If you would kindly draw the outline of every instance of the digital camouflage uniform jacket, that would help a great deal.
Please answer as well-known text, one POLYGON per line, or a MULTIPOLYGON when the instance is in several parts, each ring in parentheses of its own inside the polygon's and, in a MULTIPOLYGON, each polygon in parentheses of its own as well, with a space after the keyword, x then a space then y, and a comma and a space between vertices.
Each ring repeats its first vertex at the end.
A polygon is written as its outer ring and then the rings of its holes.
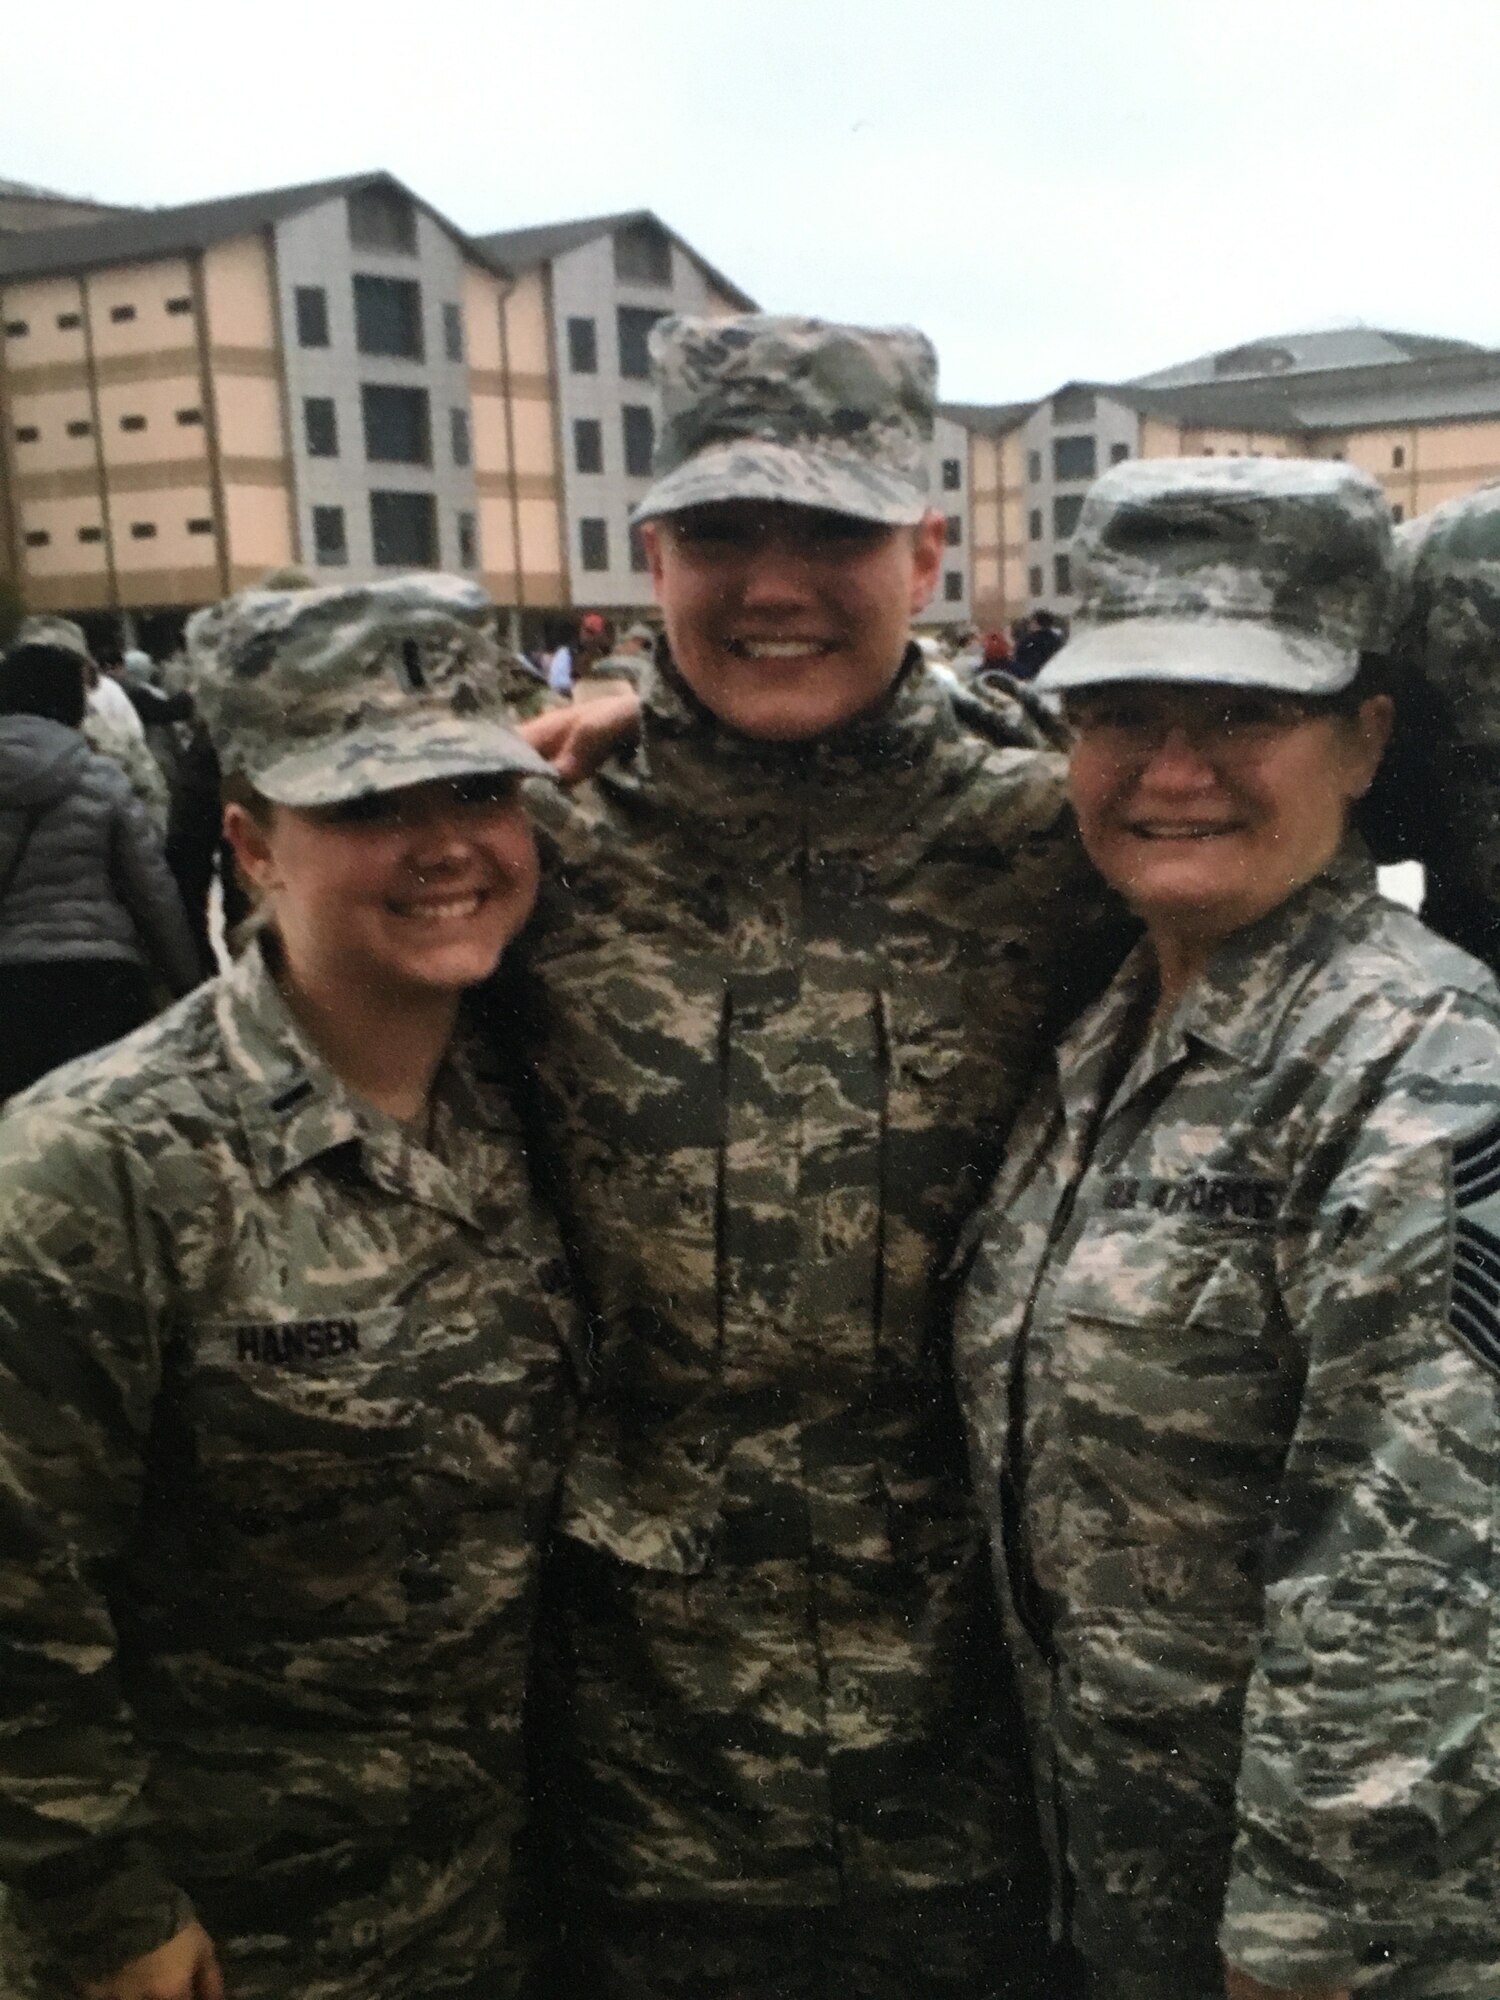
POLYGON ((1038 1062, 1098 898, 1063 806, 1060 759, 971 735, 913 648, 891 699, 874 715, 806 746, 761 745, 723 729, 665 667, 647 680, 641 745, 569 800, 537 799, 547 876, 527 945, 542 1132, 557 1148, 560 1193, 595 1319, 599 1380, 565 1484, 563 1534, 660 1585, 749 1564, 788 1564, 776 1630, 716 1633, 695 1624, 692 1595, 661 1591, 681 1632, 646 1631, 639 1642, 668 1696, 641 1704, 670 1754, 676 1700, 720 1742, 715 1766, 668 1782, 644 1750, 627 1786, 593 1780, 586 1833, 612 1893, 776 1904, 837 1902, 842 1892, 920 1890, 1004 1870, 1035 1833, 1006 1815, 1001 1778, 974 1748, 1008 1681, 994 1651, 981 1531, 969 1496, 935 1280, 993 1165, 1003 1128, 1038 1062))
POLYGON ((164 1942, 195 1910, 216 1941, 235 2000, 412 2000, 434 1994, 510 1992, 503 1893, 520 1804, 520 1710, 539 1552, 570 1420, 570 1320, 553 1233, 532 1201, 512 1110, 472 1055, 456 1049, 441 1080, 432 1151, 346 1090, 307 1046, 255 948, 234 969, 101 1057, 69 1066, 14 1102, 0 1129, 0 1865, 74 1976, 102 1973, 164 1942))
POLYGON ((1377 895, 1368 859, 1351 849, 1280 909, 1223 945, 1203 979, 1130 1056, 1152 998, 1144 946, 1059 1048, 1057 1072, 1020 1120, 990 1202, 955 1336, 977 1488, 992 1522, 1007 1620, 1075 1893, 1072 1927, 1106 1994, 1219 2000, 1219 1955, 1276 1987, 1375 1982, 1381 1995, 1500 1992, 1500 1733, 1494 1605, 1500 1464, 1500 992, 1483 968, 1377 895))

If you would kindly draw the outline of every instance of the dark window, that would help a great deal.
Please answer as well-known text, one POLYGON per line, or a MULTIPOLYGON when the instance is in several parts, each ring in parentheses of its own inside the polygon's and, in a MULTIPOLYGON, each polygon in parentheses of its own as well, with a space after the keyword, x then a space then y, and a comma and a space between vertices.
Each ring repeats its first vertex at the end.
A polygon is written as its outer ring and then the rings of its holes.
POLYGON ((1032 452, 1028 453, 1027 467, 1027 478, 1030 483, 1039 483, 1042 478, 1042 460, 1040 452, 1032 452))
POLYGON ((1097 473, 1097 450, 1095 438, 1091 435, 1058 437, 1053 441, 1052 452, 1054 478, 1060 481, 1092 479, 1097 473))
POLYGON ((1029 511, 1028 522, 1028 529, 1029 539, 1036 540, 1042 537, 1044 530, 1044 518, 1041 509, 1033 509, 1029 511))
POLYGON ((598 366, 596 321, 591 317, 570 317, 567 322, 567 337, 570 372, 578 374, 596 374, 598 366))
POLYGON ((946 602, 957 602, 962 600, 964 592, 964 581, 962 572, 954 571, 946 571, 944 575, 944 597, 946 602))
POLYGON ((462 569, 474 569, 478 567, 478 545, 476 516, 471 510, 461 510, 457 516, 459 562, 462 569))
POLYGON ((420 360, 424 357, 420 285, 415 281, 360 274, 353 278, 356 342, 359 352, 420 360))
POLYGON ((187 532, 191 535, 208 535, 213 533, 214 525, 212 517, 193 517, 186 522, 187 532))
POLYGON ((66 424, 66 435, 71 438, 81 438, 89 436, 93 430, 90 420, 73 420, 66 424))
POLYGON ((175 315, 181 315, 190 314, 193 309, 192 297, 184 296, 169 298, 165 303, 165 309, 168 314, 175 315))
POLYGON ((1398 469, 1404 467, 1405 461, 1405 454, 1404 447, 1397 446, 1392 449, 1392 467, 1398 469))
POLYGON ((607 524, 603 518, 587 517, 579 520, 581 565, 583 571, 603 571, 608 569, 608 547, 607 524))
POLYGON ((961 464, 958 459, 946 458, 942 461, 941 477, 943 489, 950 491, 959 490, 961 486, 961 464))
POLYGON ((625 467, 626 475, 634 477, 646 477, 650 475, 654 448, 654 418, 651 409, 645 406, 627 404, 622 407, 622 419, 625 467))
POLYGON ((950 547, 959 546, 962 541, 962 518, 957 515, 950 515, 945 518, 945 544, 950 547))
POLYGON ((157 527, 155 523, 149 522, 137 522, 130 525, 130 534, 133 539, 142 540, 155 538, 157 534, 157 527))
POLYGON ((1062 391, 1052 399, 1051 410, 1053 423, 1072 423, 1093 421, 1096 409, 1094 392, 1085 388, 1071 387, 1062 391))
POLYGON ((123 432, 139 432, 145 430, 147 421, 144 415, 136 414, 122 416, 120 420, 120 427, 123 432))
POLYGON ((95 526, 85 526, 77 529, 77 538, 80 543, 87 544, 94 544, 102 542, 103 538, 102 528, 95 526))
POLYGON ((436 567, 439 562, 436 503, 432 493, 373 491, 370 496, 372 535, 375 564, 386 567, 436 567))
POLYGON ((1072 589, 1070 556, 1060 553, 1054 560, 1055 589, 1057 593, 1064 596, 1069 595, 1072 589))
POLYGON ((468 467, 472 460, 472 450, 469 412, 464 407, 450 407, 450 439, 452 459, 455 466, 468 467))
POLYGON ((639 525, 631 524, 628 529, 629 551, 629 565, 632 572, 638 574, 648 573, 649 562, 643 534, 639 525))
POLYGON ((15 438, 18 443, 29 443, 39 440, 39 427, 27 425, 28 426, 18 426, 15 431, 15 438))
POLYGON ((110 321, 117 323, 122 323, 135 320, 136 314, 136 308, 132 305, 118 305, 110 309, 110 321))
POLYGON ((1128 460, 1131 455, 1131 447, 1125 443, 1115 443, 1110 446, 1110 460, 1111 466, 1128 460))
POLYGON ((464 358, 463 318, 460 306, 452 302, 444 302, 442 309, 445 354, 451 362, 462 362, 464 358))
POLYGON ((334 399, 325 397, 306 397, 303 401, 304 431, 306 451, 309 456, 324 457, 337 457, 339 452, 336 405, 334 399))
POLYGON ((1066 540, 1072 536, 1077 527, 1083 504, 1082 496, 1072 495, 1057 497, 1053 503, 1053 531, 1055 539, 1066 540))
POLYGON ((1208 456, 1212 456, 1216 455, 1214 446, 1204 446, 1202 455, 1208 456))
POLYGON ((1398 503, 1393 505, 1391 510, 1393 519, 1398 524, 1402 522, 1405 518, 1403 505, 1398 503))
POLYGON ((1032 566, 1028 572, 1028 591, 1031 596, 1038 597, 1042 594, 1044 587, 1044 579, 1043 570, 1038 566, 1032 566))
POLYGON ((381 384, 362 384, 361 389, 365 450, 368 461, 430 464, 432 455, 428 393, 423 389, 381 384))
POLYGON ((294 293, 295 313, 298 344, 304 348, 327 348, 330 342, 326 288, 319 286, 297 286, 294 293))
POLYGON ((82 315, 77 312, 66 312, 58 315, 56 323, 59 330, 76 330, 82 327, 82 315))
POLYGON ((336 505, 313 506, 312 517, 315 559, 320 566, 333 566, 347 564, 348 558, 344 508, 336 505))
POLYGON ((35 530, 26 532, 25 539, 26 547, 39 548, 49 546, 51 537, 49 531, 39 530, 35 530))
POLYGON ((615 278, 620 282, 663 286, 670 285, 672 276, 671 244, 664 232, 648 223, 638 223, 616 230, 613 240, 615 278))
POLYGON ((4 323, 4 331, 7 338, 18 338, 26 336, 29 331, 29 324, 21 320, 11 320, 4 323))
POLYGON ((185 408, 177 410, 175 417, 178 424, 186 427, 201 426, 203 422, 203 415, 201 409, 195 408, 185 408))
POLYGON ((380 186, 372 186, 352 192, 347 198, 349 242, 359 248, 409 253, 415 253, 417 245, 415 212, 410 201, 396 190, 380 186))
POLYGON ((581 418, 573 420, 575 468, 580 473, 602 473, 602 427, 599 420, 591 418, 581 418))
POLYGON ((617 309, 617 332, 620 374, 627 380, 649 380, 650 370, 648 339, 651 328, 664 314, 652 309, 622 306, 617 309))

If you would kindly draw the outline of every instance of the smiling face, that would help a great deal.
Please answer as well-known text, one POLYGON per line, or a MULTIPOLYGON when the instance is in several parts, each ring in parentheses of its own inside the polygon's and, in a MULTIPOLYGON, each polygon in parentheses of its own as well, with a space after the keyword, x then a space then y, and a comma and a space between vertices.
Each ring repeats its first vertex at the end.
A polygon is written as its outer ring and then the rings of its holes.
POLYGON ((1070 761, 1070 788, 1085 846, 1098 869, 1145 921, 1158 943, 1210 945, 1267 914, 1323 869, 1342 840, 1351 803, 1369 787, 1388 736, 1392 705, 1383 695, 1366 700, 1354 716, 1311 709, 1293 699, 1257 690, 1137 683, 1080 692, 1068 700, 1067 715, 1077 733, 1070 761))
POLYGON ((943 517, 931 512, 914 528, 891 527, 813 508, 762 502, 726 501, 683 510, 644 525, 643 538, 674 661, 691 690, 719 719, 747 736, 798 742, 837 728, 878 703, 893 683, 908 639, 910 620, 930 596, 943 561, 943 517))
POLYGON ((260 814, 238 803, 226 807, 225 828, 242 869, 269 903, 290 984, 329 1003, 341 993, 401 1005, 456 993, 486 978, 531 911, 537 889, 538 861, 532 831, 515 779, 483 777, 425 783, 314 810, 275 806, 260 814))

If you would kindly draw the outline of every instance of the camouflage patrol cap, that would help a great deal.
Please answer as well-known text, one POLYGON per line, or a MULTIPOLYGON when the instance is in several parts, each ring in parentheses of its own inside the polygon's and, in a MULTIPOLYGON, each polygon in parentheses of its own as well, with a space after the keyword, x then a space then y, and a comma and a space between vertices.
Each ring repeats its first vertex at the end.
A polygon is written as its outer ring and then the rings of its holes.
POLYGON ((795 317, 749 315, 731 318, 666 317, 652 329, 649 346, 663 413, 655 452, 655 482, 632 514, 637 522, 710 502, 751 499, 824 509, 888 525, 917 523, 928 504, 926 452, 933 436, 937 356, 926 337, 912 328, 870 329, 795 317))
POLYGON ((1306 696, 1336 692, 1354 680, 1362 652, 1380 650, 1387 644, 1393 580, 1392 530, 1388 505, 1372 477, 1339 461, 1213 458, 1126 461, 1098 478, 1085 499, 1074 548, 1080 600, 1070 639, 1036 678, 1042 691, 1060 691, 1114 681, 1163 681, 1263 687, 1306 696))
POLYGON ((11 651, 18 651, 24 647, 41 647, 76 655, 86 663, 91 663, 92 657, 86 637, 81 627, 73 620, 56 615, 36 614, 24 618, 12 638, 11 651))
POLYGON ((1447 503, 1397 529, 1398 620, 1395 651, 1434 692, 1445 698, 1445 712, 1476 741, 1500 742, 1500 578, 1500 483, 1493 483, 1447 503))
POLYGON ((552 777, 551 767, 516 734, 504 703, 501 655, 489 629, 494 607, 479 586, 465 579, 428 573, 369 584, 279 591, 249 590, 194 615, 187 628, 188 671, 195 701, 225 770, 240 773, 271 801, 295 807, 319 806, 433 780, 493 772, 552 777))

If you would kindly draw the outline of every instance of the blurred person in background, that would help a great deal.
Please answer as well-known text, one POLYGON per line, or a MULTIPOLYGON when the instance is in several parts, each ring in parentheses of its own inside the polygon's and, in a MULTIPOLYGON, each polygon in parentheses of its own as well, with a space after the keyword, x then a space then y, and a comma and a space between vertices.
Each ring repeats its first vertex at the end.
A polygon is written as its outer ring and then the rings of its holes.
POLYGON ((84 737, 87 661, 82 643, 58 643, 32 620, 0 662, 0 1021, 0 1101, 65 1061, 113 1041, 145 1022, 154 1010, 156 985, 180 995, 194 986, 202 971, 161 844, 118 764, 92 750, 84 737))

